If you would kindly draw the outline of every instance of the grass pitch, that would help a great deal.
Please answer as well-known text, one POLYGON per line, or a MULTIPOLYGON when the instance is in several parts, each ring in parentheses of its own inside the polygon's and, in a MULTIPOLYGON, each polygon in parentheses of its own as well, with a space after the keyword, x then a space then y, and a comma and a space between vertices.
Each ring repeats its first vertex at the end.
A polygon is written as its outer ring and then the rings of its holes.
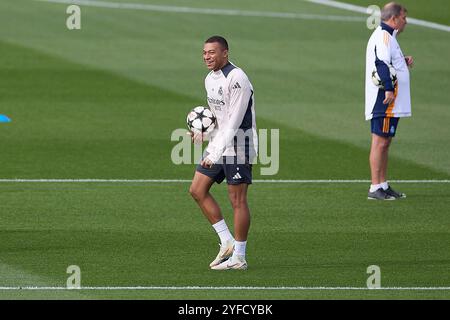
MULTIPOLYGON (((258 128, 280 129, 280 169, 276 176, 260 176, 261 164, 254 168, 255 179, 368 179, 369 124, 363 121, 365 47, 370 33, 363 21, 335 21, 190 14, 103 8, 82 6, 82 30, 70 31, 65 28, 66 5, 33 1, 2 1, 0 5, 2 66, 0 70, 0 113, 8 115, 14 121, 0 125, 0 179, 191 179, 195 165, 173 165, 170 156, 174 144, 169 138, 174 129, 185 127, 185 115, 195 105, 205 104, 203 82, 206 70, 201 61, 202 42, 212 34, 223 34, 231 43, 231 60, 245 69, 255 88, 258 128)), ((216 255, 218 239, 187 192, 189 183, 94 183, 0 182, 1 239, 0 244, 0 287, 38 286, 65 287, 68 265, 80 265, 83 287, 153 286, 366 287, 368 265, 380 265, 382 287, 450 287, 449 219, 450 185, 446 183, 407 183, 394 185, 409 196, 405 200, 386 203, 366 201, 368 183, 254 183, 249 192, 252 222, 248 247, 249 271, 216 273, 208 269, 209 261, 216 255)), ((410 25, 400 39, 403 51, 414 56, 417 64, 412 71, 413 118, 400 120, 399 131, 391 150, 389 178, 401 180, 450 180, 449 105, 450 66, 441 62, 450 52, 449 33, 410 25)), ((0 290, 0 298, 90 299, 94 298, 133 299, 221 299, 450 298, 450 290, 123 290, 55 291, 0 290)), ((355 13, 299 1, 237 1, 223 2, 183 1, 139 1, 143 3, 183 6, 361 17, 355 13)), ((215 186, 213 190, 231 227, 231 211, 224 186, 215 186)), ((420 6, 408 15, 426 14, 420 6)), ((435 16, 416 16, 431 21, 435 16)))

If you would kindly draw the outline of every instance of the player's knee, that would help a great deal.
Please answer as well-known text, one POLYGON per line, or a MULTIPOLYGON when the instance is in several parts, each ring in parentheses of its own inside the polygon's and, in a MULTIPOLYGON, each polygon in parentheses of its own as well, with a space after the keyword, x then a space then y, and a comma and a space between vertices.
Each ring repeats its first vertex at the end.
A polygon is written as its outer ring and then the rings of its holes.
POLYGON ((232 202, 232 206, 233 210, 238 210, 247 208, 248 206, 246 201, 235 201, 237 202, 232 202))
POLYGON ((236 201, 232 202, 232 207, 234 212, 235 211, 248 210, 248 205, 246 200, 239 200, 241 201, 236 201))
POLYGON ((386 147, 387 149, 390 145, 392 141, 392 138, 388 138, 390 139, 387 139, 386 143, 386 147))
POLYGON ((205 194, 205 193, 200 190, 199 188, 192 185, 191 185, 189 189, 189 192, 193 199, 197 201, 199 201, 204 198, 205 194))
POLYGON ((376 142, 376 147, 378 147, 380 149, 385 149, 389 148, 391 141, 391 139, 387 138, 382 138, 380 137, 376 142))
POLYGON ((384 139, 380 144, 380 148, 384 149, 388 149, 390 145, 391 140, 389 139, 384 139))
POLYGON ((230 194, 230 200, 233 210, 244 208, 245 208, 248 206, 246 197, 241 195, 235 194, 230 194))

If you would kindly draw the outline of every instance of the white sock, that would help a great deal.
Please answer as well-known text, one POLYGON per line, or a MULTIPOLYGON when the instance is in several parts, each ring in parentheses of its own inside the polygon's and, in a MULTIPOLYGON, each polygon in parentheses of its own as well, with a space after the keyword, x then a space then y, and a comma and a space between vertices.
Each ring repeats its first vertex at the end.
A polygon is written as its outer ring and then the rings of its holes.
POLYGON ((382 190, 387 190, 389 187, 388 183, 386 181, 384 182, 383 182, 379 185, 384 189, 382 190))
POLYGON ((381 184, 374 184, 376 185, 371 184, 369 192, 374 192, 380 188, 381 188, 381 184))
POLYGON ((233 255, 236 254, 240 256, 244 256, 245 258, 246 250, 246 245, 247 241, 235 241, 235 245, 233 255))
POLYGON ((222 245, 226 244, 227 241, 233 238, 224 219, 223 219, 218 222, 212 225, 219 237, 222 245))

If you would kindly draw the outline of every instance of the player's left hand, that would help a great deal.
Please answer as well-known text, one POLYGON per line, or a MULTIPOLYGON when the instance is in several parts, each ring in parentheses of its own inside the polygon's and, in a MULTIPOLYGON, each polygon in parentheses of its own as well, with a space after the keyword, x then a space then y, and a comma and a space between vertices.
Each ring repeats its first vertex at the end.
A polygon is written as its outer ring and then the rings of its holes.
POLYGON ((390 104, 393 102, 394 102, 395 98, 394 92, 390 91, 386 91, 385 94, 385 98, 383 102, 383 104, 389 105, 390 104))
POLYGON ((413 66, 414 61, 412 56, 405 56, 405 61, 407 65, 407 66, 412 68, 413 66))
POLYGON ((212 167, 214 163, 207 157, 205 158, 201 161, 200 165, 205 168, 210 168, 212 167))
POLYGON ((191 141, 195 144, 201 144, 205 141, 206 141, 208 137, 207 136, 206 134, 199 131, 188 131, 186 134, 191 136, 191 141))

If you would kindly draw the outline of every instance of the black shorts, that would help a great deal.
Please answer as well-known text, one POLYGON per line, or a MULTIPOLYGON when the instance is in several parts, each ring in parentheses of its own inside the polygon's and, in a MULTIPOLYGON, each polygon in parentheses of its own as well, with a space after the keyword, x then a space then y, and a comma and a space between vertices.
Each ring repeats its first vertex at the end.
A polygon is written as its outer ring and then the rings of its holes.
POLYGON ((398 117, 379 117, 371 119, 371 132, 379 136, 386 137, 394 137, 397 130, 397 127, 399 119, 398 117))
POLYGON ((243 183, 248 184, 252 184, 252 164, 237 164, 236 157, 223 157, 219 162, 215 164, 210 168, 205 168, 198 164, 195 170, 209 177, 219 184, 226 178, 227 184, 232 185, 242 184, 243 183))

